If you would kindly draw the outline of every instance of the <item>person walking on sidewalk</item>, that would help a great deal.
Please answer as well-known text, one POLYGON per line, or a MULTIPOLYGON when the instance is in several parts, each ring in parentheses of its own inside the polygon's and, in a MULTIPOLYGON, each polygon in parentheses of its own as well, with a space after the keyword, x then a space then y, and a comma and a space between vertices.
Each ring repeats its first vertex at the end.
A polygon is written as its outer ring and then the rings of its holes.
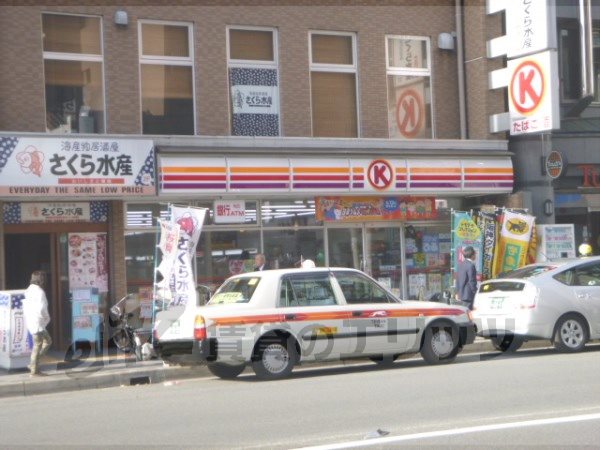
POLYGON ((40 357, 44 355, 52 343, 50 335, 46 329, 46 327, 50 321, 50 317, 48 311, 48 303, 46 295, 43 288, 45 283, 45 274, 41 271, 34 271, 31 276, 30 286, 25 290, 25 299, 23 303, 23 311, 26 326, 33 339, 33 346, 29 367, 31 376, 44 375, 39 370, 38 366, 40 357))
POLYGON ((462 302, 471 309, 473 309, 473 303, 475 295, 477 291, 477 274, 475 264, 475 251, 472 246, 468 246, 463 249, 464 260, 458 264, 457 273, 457 284, 456 299, 462 302))

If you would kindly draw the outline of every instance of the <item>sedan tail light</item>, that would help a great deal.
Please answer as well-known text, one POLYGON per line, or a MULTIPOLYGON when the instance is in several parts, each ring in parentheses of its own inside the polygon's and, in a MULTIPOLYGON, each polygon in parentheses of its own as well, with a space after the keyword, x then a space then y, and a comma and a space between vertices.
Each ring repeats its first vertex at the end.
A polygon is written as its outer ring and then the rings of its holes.
POLYGON ((194 326, 194 339, 197 340, 202 340, 206 339, 207 335, 206 330, 206 324, 204 319, 202 315, 198 315, 195 317, 194 326))
POLYGON ((525 296, 520 299, 519 307, 522 309, 532 309, 536 307, 538 298, 539 298, 539 289, 536 289, 535 294, 536 295, 531 295, 525 296))

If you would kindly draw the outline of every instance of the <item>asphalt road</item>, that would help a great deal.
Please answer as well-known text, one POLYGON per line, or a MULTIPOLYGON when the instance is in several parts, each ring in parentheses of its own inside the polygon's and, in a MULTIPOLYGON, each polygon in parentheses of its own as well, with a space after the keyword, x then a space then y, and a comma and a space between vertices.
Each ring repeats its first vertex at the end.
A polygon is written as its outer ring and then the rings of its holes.
POLYGON ((382 370, 370 364, 330 368, 305 368, 295 372, 290 379, 273 382, 259 382, 250 371, 233 381, 207 378, 158 385, 147 385, 3 399, 0 408, 0 446, 32 445, 87 446, 167 446, 193 448, 292 448, 324 445, 341 448, 373 446, 379 448, 414 447, 424 445, 461 447, 467 445, 513 448, 524 445, 544 445, 558 448, 573 445, 597 446, 600 438, 600 345, 579 354, 559 354, 549 349, 527 350, 508 357, 495 354, 459 356, 455 364, 444 366, 428 366, 420 359, 398 361, 392 369, 382 370))

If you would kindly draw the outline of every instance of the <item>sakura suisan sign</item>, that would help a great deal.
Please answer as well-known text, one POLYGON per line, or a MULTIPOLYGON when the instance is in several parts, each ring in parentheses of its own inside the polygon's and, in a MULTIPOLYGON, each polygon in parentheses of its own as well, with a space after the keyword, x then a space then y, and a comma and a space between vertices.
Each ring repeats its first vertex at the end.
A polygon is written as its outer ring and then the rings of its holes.
POLYGON ((154 149, 152 140, 87 138, 24 137, 11 136, 0 136, 0 196, 17 197, 37 197, 44 196, 67 197, 118 197, 156 195, 155 185, 154 149))

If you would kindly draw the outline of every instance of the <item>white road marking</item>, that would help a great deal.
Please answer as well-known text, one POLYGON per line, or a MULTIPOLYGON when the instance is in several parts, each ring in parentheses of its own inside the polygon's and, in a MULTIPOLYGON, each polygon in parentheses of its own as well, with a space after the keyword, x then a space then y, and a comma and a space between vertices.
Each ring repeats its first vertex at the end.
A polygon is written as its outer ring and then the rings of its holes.
POLYGON ((372 446, 395 443, 405 441, 458 435, 515 428, 520 428, 547 425, 596 420, 600 420, 600 412, 594 414, 578 415, 525 421, 486 425, 419 433, 397 436, 393 436, 364 440, 346 442, 334 444, 329 444, 309 447, 305 447, 295 450, 330 450, 372 446))

